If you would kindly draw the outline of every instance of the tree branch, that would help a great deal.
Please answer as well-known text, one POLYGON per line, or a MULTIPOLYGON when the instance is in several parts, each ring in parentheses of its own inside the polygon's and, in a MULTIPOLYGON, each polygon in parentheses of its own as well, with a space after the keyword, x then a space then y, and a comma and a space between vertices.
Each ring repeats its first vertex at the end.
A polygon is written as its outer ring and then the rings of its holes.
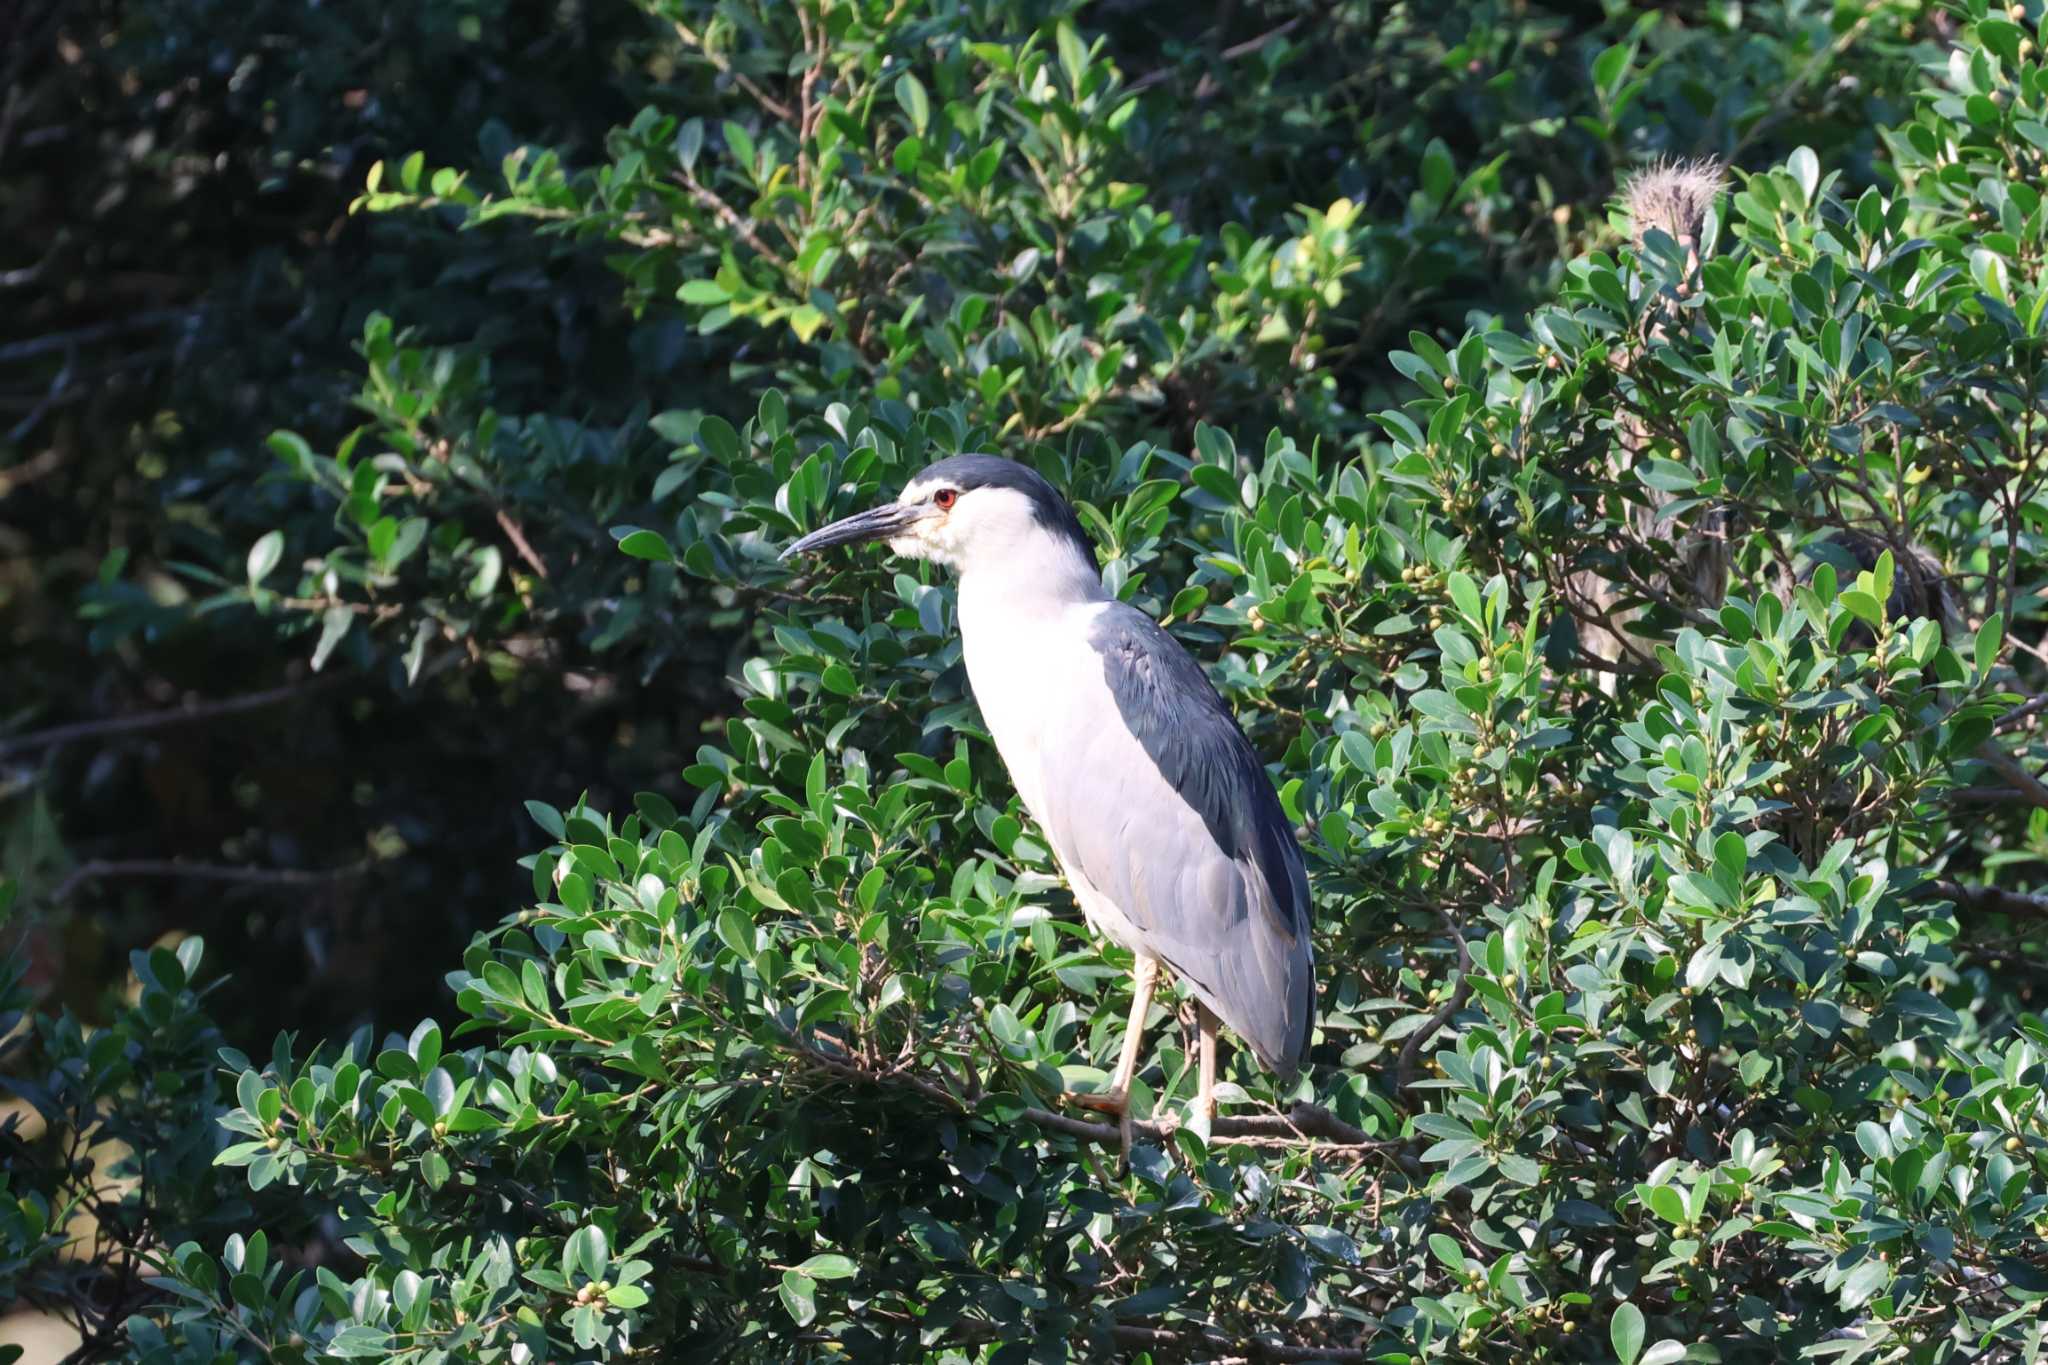
POLYGON ((0 346, 0 365, 46 353, 64 351, 79 346, 145 330, 163 324, 187 322, 197 319, 199 314, 194 310, 166 309, 132 314, 115 321, 91 325, 64 332, 52 333, 0 346))
MULTIPOLYGON (((1256 1145, 1283 1144, 1352 1151, 1395 1150, 1412 1145, 1407 1139, 1377 1139, 1319 1106, 1296 1103, 1287 1113, 1217 1118, 1212 1122, 1211 1134, 1214 1139, 1246 1140, 1256 1145)), ((804 1060, 843 1079, 908 1089, 958 1112, 970 1113, 972 1106, 938 1081, 904 1068, 872 1068, 790 1035, 788 1044, 804 1060)), ((1027 1107, 1021 1118, 1044 1130, 1105 1146, 1121 1146, 1122 1138, 1118 1125, 1089 1120, 1037 1107, 1027 1107)), ((1159 1140, 1167 1138, 1182 1126, 1177 1117, 1134 1121, 1133 1134, 1159 1140)))
POLYGON ((1293 1362, 1337 1362, 1344 1365, 1369 1359, 1363 1349, 1272 1342, 1257 1338, 1237 1339, 1218 1332, 1201 1330, 1173 1331, 1118 1323, 1110 1328, 1111 1337, 1121 1346, 1135 1349, 1204 1352, 1204 1358, 1215 1360, 1231 1359, 1278 1364, 1293 1362))
POLYGON ((329 870, 272 869, 214 864, 185 863, 172 860, 138 859, 134 860, 92 860, 76 866, 47 897, 54 904, 62 904, 86 881, 116 878, 154 878, 199 880, 223 883, 292 887, 313 887, 351 879, 368 870, 368 860, 329 870))
POLYGON ((0 759, 81 739, 93 739, 206 721, 270 707, 340 685, 357 675, 336 673, 306 679, 265 690, 169 710, 78 722, 10 737, 0 737, 0 759))
POLYGON ((2048 919, 2048 895, 2018 892, 1987 886, 1971 886, 1945 878, 1926 884, 1925 889, 1937 898, 1952 901, 1960 908, 1974 912, 2027 916, 2048 919))
POLYGON ((2036 806, 2048 809, 2048 787, 2033 775, 2015 758, 1992 741, 1987 741, 1978 749, 1977 756, 2006 780, 2013 792, 2036 806))

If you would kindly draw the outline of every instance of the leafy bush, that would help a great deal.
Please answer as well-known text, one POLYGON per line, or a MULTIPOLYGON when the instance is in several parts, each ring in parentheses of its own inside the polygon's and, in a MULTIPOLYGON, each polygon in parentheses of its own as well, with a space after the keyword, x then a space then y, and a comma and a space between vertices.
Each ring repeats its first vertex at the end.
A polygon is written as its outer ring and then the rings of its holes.
POLYGON ((1197 32, 1181 4, 950 5, 925 13, 747 4, 218 5, 209 0, 34 0, 18 17, 19 137, 0 137, 0 227, 49 252, 2 277, 22 332, 0 432, 0 689, 9 699, 0 756, 7 867, 39 916, 65 895, 68 998, 82 1010, 134 945, 176 928, 242 944, 218 999, 235 1030, 336 1032, 421 1011, 439 987, 430 970, 500 912, 523 831, 505 791, 619 803, 672 772, 733 700, 723 681, 760 599, 684 594, 654 616, 603 529, 658 521, 706 489, 677 464, 699 409, 738 424, 771 382, 804 414, 891 391, 930 407, 961 399, 1099 457, 1104 432, 1189 450, 1196 422, 1352 448, 1398 378, 1384 351, 1416 326, 1441 334, 1548 299, 1565 260, 1605 232, 1598 205, 1622 167, 1656 151, 1783 152, 1804 141, 1867 180, 1877 125, 1894 119, 1941 33, 1913 0, 1833 15, 1796 0, 1709 11, 1493 2, 1410 11, 1366 3, 1221 5, 1197 32), (426 212, 345 213, 380 158, 379 194, 427 200, 460 169, 493 218, 439 203, 426 212), (169 861, 279 869, 221 898, 215 882, 142 876, 169 861), (350 446, 386 485, 374 514, 326 459, 350 446), (699 185, 734 211, 723 214, 672 175, 690 148, 699 185), (425 926, 396 908, 424 901, 448 909, 425 926), (399 934, 433 936, 396 957, 377 946, 399 934), (743 166, 724 137, 732 123, 755 149, 743 166))
MULTIPOLYGON (((512 646, 534 621, 658 668, 669 645, 723 632, 742 699, 683 771, 691 796, 527 807, 548 843, 528 859, 533 903, 475 940, 448 981, 456 1011, 407 1033, 226 1058, 224 1178, 333 1224, 347 1258, 300 1265, 277 1235, 169 1217, 152 1233, 168 1306, 139 1310, 124 1331, 140 1358, 588 1359, 617 1354, 1024 1360, 1147 1351, 1156 1359, 2020 1359, 2037 1347, 2048 1280, 2048 1026, 2035 1011, 2043 898, 2012 888, 2044 855, 2038 599, 2044 211, 2035 188, 2048 111, 2038 32, 1977 3, 1960 11, 1953 50, 1882 132, 1888 185, 1866 184, 1867 129, 1798 149, 1719 194, 1714 171, 1635 182, 1609 235, 1558 268, 1554 299, 1361 365, 1315 366, 1339 320, 1370 337, 1376 284, 1438 250, 1494 262, 1447 210, 1527 212, 1518 169, 1421 145, 1399 226, 1361 198, 1236 228, 1168 215, 1138 169, 1168 111, 1124 96, 1112 51, 1072 26, 861 8, 676 10, 699 52, 682 93, 618 131, 594 170, 529 150, 492 178, 405 160, 374 173, 364 208, 541 228, 610 255, 630 306, 671 326, 676 355, 733 381, 696 405, 589 426, 504 406, 480 357, 370 323, 362 432, 274 438, 297 519, 233 547, 213 607, 287 620, 297 648, 405 672, 512 646), (888 495, 931 458, 978 448, 1026 458, 1071 492, 1115 590, 1158 615, 1207 662, 1269 764, 1313 866, 1323 978, 1313 1063, 1285 1094, 1234 1055, 1225 1112, 1206 1139, 1179 1122, 1193 1088, 1185 1001, 1163 995, 1140 1076, 1141 1144, 1118 1170, 1114 1128, 1060 1108, 1059 1090, 1104 1068, 1120 1040, 1126 965, 1074 916, 966 695, 946 581, 860 555, 796 578, 774 555, 797 532, 888 495)), ((1629 47, 1596 44, 1585 153, 1609 155, 1639 115, 1629 47)), ((93 603, 108 624, 165 622, 111 576, 93 603)), ((1657 59, 1706 73, 1722 51, 1701 38, 1657 59)))
MULTIPOLYGON (((214 1246, 254 1223, 297 1228, 291 1210, 268 1204, 259 1214, 246 1194, 220 1183, 213 1172, 224 1105, 217 1087, 220 1034, 200 1007, 201 940, 134 953, 128 999, 98 1028, 70 1013, 34 1015, 21 961, 11 957, 0 968, 0 1054, 11 1094, 0 1114, 0 1148, 6 1154, 0 1211, 0 1299, 41 1304, 73 1326, 86 1350, 101 1354, 125 1341, 128 1315, 164 1302, 154 1276, 165 1241, 199 1236, 214 1246)), ((0 914, 9 909, 10 889, 0 885, 0 914)))

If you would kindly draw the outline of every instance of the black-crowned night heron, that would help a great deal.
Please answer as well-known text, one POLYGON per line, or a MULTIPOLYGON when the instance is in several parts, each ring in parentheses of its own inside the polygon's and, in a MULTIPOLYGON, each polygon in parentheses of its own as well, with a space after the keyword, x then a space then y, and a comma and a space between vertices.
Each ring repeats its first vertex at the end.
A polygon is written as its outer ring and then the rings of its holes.
POLYGON ((1227 1024, 1282 1081, 1292 1077, 1307 1052, 1313 1016, 1314 978, 1308 886, 1299 849, 1260 761, 1200 667, 1160 625, 1105 590, 1091 545, 1071 508, 1049 483, 1024 465, 989 455, 962 455, 927 466, 892 502, 839 521, 795 541, 783 558, 860 541, 886 540, 894 554, 939 562, 959 573, 958 612, 969 680, 990 733, 1027 810, 1037 820, 1090 925, 1135 954, 1133 1003, 1121 1056, 1106 1092, 1072 1096, 1079 1103, 1117 1114, 1129 1149, 1129 1091, 1161 965, 1187 982, 1199 1005, 1200 1063, 1197 1111, 1205 1123, 1215 1115, 1216 1023, 1227 1024))

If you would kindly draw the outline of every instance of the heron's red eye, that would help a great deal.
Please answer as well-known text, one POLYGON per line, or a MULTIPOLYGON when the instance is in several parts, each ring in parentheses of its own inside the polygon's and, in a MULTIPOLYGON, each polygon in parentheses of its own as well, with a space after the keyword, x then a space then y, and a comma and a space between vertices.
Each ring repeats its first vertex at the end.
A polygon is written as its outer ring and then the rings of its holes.
POLYGON ((957 490, 949 488, 942 488, 935 492, 933 496, 934 503, 940 510, 950 510, 957 500, 958 495, 957 490))

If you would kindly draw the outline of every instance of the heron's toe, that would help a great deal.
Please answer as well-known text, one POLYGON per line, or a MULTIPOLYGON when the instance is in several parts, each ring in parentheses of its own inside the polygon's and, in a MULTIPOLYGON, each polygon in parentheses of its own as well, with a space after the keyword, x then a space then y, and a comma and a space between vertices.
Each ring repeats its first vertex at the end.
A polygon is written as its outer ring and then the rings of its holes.
POLYGON ((1130 1108, 1128 1091, 1069 1091, 1065 1096, 1070 1102, 1079 1106, 1105 1113, 1127 1116, 1130 1108))

